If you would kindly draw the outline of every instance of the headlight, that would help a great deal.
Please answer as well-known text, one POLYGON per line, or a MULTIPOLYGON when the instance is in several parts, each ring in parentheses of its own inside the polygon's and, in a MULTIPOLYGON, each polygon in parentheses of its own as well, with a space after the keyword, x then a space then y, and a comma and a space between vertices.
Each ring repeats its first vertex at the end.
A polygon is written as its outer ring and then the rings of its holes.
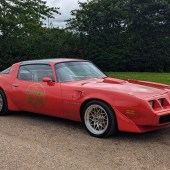
POLYGON ((164 99, 158 99, 158 100, 162 107, 164 106, 164 99))
POLYGON ((153 108, 154 110, 154 100, 150 100, 152 101, 149 101, 149 103, 152 109, 153 108))

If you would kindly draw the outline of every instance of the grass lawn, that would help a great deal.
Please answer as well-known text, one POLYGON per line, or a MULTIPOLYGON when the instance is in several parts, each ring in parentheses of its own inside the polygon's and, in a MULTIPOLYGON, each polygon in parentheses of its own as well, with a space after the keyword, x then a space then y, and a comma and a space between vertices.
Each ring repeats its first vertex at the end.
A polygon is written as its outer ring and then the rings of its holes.
POLYGON ((131 79, 140 80, 149 81, 161 83, 166 84, 170 84, 170 73, 157 73, 141 72, 106 72, 107 75, 111 77, 123 79, 131 79))

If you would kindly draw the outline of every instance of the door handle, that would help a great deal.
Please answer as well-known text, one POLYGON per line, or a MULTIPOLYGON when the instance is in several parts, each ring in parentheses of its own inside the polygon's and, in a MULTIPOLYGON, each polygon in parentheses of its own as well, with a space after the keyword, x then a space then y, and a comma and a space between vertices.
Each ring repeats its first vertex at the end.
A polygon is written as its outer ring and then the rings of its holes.
POLYGON ((18 84, 12 84, 12 86, 17 87, 18 87, 18 84))

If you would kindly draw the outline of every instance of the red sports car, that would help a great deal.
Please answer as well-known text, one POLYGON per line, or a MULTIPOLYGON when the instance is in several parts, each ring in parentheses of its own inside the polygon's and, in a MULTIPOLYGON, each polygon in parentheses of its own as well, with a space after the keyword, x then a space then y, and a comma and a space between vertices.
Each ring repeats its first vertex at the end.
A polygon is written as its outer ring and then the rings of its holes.
POLYGON ((59 117, 76 121, 83 122, 87 131, 93 136, 98 137, 103 137, 112 135, 118 130, 122 131, 135 132, 139 133, 158 129, 166 127, 170 124, 170 86, 156 83, 131 80, 122 80, 108 77, 102 72, 92 63, 90 61, 78 59, 47 59, 43 60, 24 61, 13 65, 0 73, 0 115, 4 115, 8 113, 8 111, 27 111, 59 117))

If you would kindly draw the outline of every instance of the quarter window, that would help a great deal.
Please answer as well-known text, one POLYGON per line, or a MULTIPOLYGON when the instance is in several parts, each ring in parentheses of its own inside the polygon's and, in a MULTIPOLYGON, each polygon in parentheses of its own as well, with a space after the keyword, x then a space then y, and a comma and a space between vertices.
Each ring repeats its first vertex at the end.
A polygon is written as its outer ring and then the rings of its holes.
POLYGON ((52 71, 52 69, 50 65, 45 65, 45 64, 43 65, 35 64, 33 65, 26 65, 20 66, 19 72, 18 74, 18 78, 19 80, 32 81, 41 82, 43 78, 47 77, 51 79, 53 81, 54 81, 54 77, 52 71))
POLYGON ((12 67, 10 67, 6 69, 1 72, 3 74, 8 74, 10 72, 11 68, 12 67))

